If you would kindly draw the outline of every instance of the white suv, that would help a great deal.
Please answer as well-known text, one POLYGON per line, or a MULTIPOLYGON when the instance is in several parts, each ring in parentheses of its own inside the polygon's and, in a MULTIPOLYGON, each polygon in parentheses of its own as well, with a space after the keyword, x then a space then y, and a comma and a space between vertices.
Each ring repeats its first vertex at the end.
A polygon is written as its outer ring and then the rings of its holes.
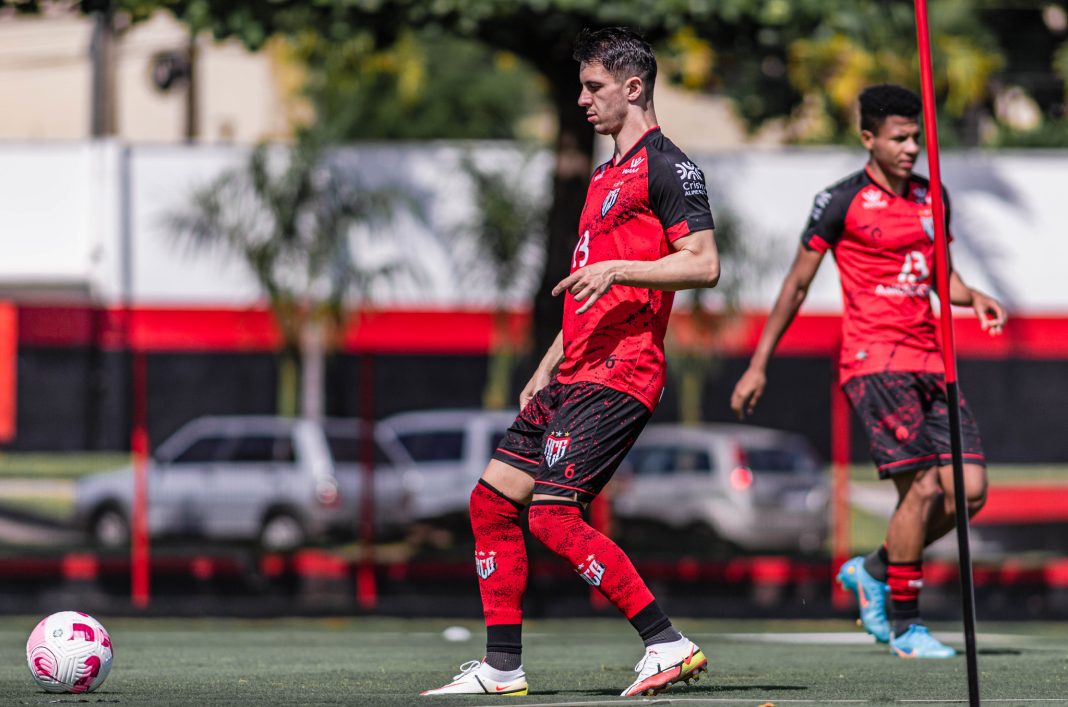
MULTIPOLYGON (((362 457, 369 452, 362 442, 363 430, 355 420, 330 420, 322 424, 300 419, 273 417, 202 417, 187 424, 159 446, 148 466, 148 523, 151 536, 196 536, 213 539, 256 540, 267 550, 288 550, 333 532, 354 535, 362 506, 362 457)), ((132 468, 83 477, 76 486, 74 514, 94 542, 105 547, 128 543, 133 493, 132 468)), ((386 430, 376 431, 374 479, 375 519, 379 532, 393 532, 408 524, 407 455, 386 430)))

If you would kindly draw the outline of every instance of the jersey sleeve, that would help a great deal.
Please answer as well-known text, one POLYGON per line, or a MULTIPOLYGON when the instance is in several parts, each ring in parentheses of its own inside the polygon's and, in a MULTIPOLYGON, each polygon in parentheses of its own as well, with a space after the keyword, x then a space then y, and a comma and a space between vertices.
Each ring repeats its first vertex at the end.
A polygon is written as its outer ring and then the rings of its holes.
POLYGON ((851 198, 845 193, 832 189, 828 189, 820 192, 815 196, 809 218, 801 237, 802 244, 809 250, 824 253, 833 248, 841 237, 844 229, 845 219, 851 198))
POLYGON ((661 223, 668 240, 672 242, 691 233, 714 228, 714 223, 709 204, 705 179, 702 170, 681 152, 659 154, 649 165, 649 197, 651 209, 661 223))

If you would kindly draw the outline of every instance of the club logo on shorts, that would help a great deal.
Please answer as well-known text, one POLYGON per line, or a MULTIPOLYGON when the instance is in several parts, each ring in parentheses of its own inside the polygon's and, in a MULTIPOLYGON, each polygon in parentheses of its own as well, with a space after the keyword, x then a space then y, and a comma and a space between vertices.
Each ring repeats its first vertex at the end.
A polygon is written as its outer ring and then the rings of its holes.
POLYGON ((601 211, 602 218, 606 216, 609 211, 616 202, 621 188, 617 187, 609 192, 606 196, 602 204, 601 211))
POLYGON ((576 570, 582 578, 585 581, 592 586, 600 586, 605 572, 605 566, 596 559, 594 555, 589 555, 584 563, 579 564, 576 570))
POLYGON ((476 571, 478 576, 483 580, 487 579, 494 573, 497 568, 495 557, 497 552, 493 551, 488 553, 480 551, 476 553, 476 571))
POLYGON ((565 456, 570 444, 571 440, 569 433, 562 433, 558 432, 553 434, 549 434, 546 439, 544 449, 544 458, 548 467, 552 467, 554 464, 565 456))

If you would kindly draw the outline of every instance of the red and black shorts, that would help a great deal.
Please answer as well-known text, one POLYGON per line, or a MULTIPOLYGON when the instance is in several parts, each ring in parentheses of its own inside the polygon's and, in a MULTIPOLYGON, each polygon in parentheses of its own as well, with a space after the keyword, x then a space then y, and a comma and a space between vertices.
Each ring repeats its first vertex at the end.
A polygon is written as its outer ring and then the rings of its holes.
POLYGON ((492 457, 532 475, 535 480, 534 493, 566 497, 585 503, 591 501, 605 486, 649 420, 651 412, 642 402, 627 394, 596 383, 583 382, 564 384, 554 380, 537 393, 515 420, 492 457))
MULTIPOLYGON (((869 435, 871 455, 877 466, 880 478, 888 478, 893 475, 952 463, 947 395, 943 374, 916 372, 882 372, 856 377, 846 382, 843 388, 869 435)), ((962 395, 960 399, 963 463, 986 465, 977 424, 962 395)))

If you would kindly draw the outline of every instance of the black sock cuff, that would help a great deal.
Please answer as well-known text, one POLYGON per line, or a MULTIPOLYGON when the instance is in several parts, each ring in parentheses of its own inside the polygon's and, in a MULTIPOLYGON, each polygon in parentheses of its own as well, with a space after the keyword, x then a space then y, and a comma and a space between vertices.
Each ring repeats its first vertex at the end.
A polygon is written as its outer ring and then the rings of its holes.
POLYGON ((522 654, 522 624, 499 624, 487 626, 487 652, 522 654))
POLYGON ((520 503, 506 496, 506 495, 483 479, 479 479, 477 484, 484 487, 488 490, 509 503, 518 510, 522 510, 524 505, 520 503))
POLYGON ((671 626, 671 621, 654 600, 628 620, 644 641, 652 637, 671 626))

